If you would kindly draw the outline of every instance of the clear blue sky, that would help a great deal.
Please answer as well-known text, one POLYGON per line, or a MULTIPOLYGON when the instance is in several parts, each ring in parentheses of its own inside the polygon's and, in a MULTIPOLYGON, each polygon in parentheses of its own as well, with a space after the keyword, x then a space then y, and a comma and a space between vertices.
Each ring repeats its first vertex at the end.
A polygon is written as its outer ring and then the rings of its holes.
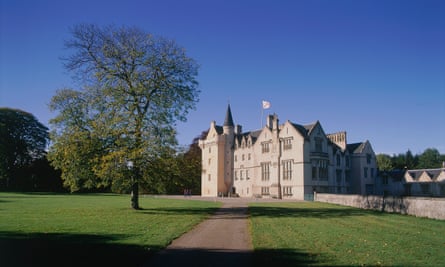
POLYGON ((0 105, 24 110, 32 113, 45 125, 55 115, 49 112, 47 105, 57 89, 74 86, 70 76, 63 68, 60 57, 71 53, 64 49, 64 41, 70 37, 68 28, 79 23, 109 24, 135 26, 152 33, 174 39, 201 65, 199 76, 201 94, 197 109, 189 114, 187 123, 178 123, 179 139, 180 144, 189 144, 193 138, 208 128, 212 119, 222 125, 228 101, 231 105, 235 123, 242 125, 244 130, 258 129, 261 125, 261 99, 269 100, 273 106, 264 113, 276 112, 282 122, 289 120, 303 125, 319 120, 327 133, 345 130, 348 134, 348 142, 370 141, 376 153, 404 153, 409 149, 414 153, 420 153, 431 146, 445 154, 445 1, 418 0, 328 1, 240 1, 225 0, 205 1, 166 0, 160 1, 140 0, 112 1, 78 0, 74 1, 0 0, 0 105))

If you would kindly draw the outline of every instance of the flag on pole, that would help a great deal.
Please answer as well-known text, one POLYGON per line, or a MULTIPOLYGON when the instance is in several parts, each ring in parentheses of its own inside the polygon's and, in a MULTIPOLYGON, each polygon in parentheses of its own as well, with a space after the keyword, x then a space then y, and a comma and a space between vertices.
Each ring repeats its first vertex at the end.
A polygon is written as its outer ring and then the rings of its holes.
POLYGON ((262 108, 265 109, 269 109, 271 107, 271 103, 269 101, 263 100, 262 103, 262 108))

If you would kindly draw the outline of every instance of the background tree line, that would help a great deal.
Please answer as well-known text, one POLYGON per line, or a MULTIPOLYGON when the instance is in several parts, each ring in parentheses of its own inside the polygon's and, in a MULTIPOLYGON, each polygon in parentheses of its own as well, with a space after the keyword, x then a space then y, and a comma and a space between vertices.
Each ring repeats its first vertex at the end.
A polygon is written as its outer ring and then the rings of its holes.
MULTIPOLYGON (((86 182, 81 186, 73 186, 64 182, 61 176, 61 172, 55 169, 47 158, 47 151, 49 143, 49 130, 30 113, 21 110, 9 108, 0 108, 0 190, 7 191, 74 192, 104 192, 129 193, 132 188, 122 183, 111 183, 102 187, 88 187, 86 182)), ((167 150, 161 155, 152 161, 148 168, 144 170, 140 183, 141 193, 154 194, 182 194, 184 189, 190 189, 193 194, 200 194, 201 176, 201 151, 198 145, 199 139, 204 137, 205 131, 201 136, 197 136, 188 147, 167 150)), ((81 169, 89 167, 81 161, 76 164, 81 169)))
POLYGON ((377 154, 377 162, 379 170, 384 171, 396 170, 413 169, 424 169, 439 168, 443 167, 443 162, 445 162, 445 154, 441 154, 437 149, 433 148, 427 148, 423 153, 419 154, 413 155, 409 149, 406 153, 395 154, 391 156, 386 154, 377 154))

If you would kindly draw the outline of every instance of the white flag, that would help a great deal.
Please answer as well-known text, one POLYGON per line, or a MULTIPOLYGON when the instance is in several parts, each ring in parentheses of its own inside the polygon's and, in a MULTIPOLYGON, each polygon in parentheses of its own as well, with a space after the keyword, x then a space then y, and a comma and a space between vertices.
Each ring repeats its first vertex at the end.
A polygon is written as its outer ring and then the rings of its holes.
POLYGON ((262 103, 262 108, 265 109, 269 109, 271 107, 271 103, 268 101, 263 100, 262 103))

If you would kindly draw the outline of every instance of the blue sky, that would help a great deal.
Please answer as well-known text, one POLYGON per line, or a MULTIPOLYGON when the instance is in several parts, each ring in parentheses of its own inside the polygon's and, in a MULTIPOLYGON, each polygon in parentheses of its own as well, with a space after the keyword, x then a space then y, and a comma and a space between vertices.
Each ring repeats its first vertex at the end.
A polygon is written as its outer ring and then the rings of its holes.
POLYGON ((24 110, 33 113, 43 124, 56 115, 49 112, 47 105, 57 89, 68 87, 77 88, 64 68, 60 58, 70 53, 64 46, 64 41, 70 37, 69 28, 78 23, 108 24, 135 26, 152 33, 176 40, 200 65, 199 80, 201 93, 197 109, 191 112, 186 123, 178 123, 178 139, 181 144, 189 144, 193 138, 208 128, 212 119, 222 125, 227 105, 230 101, 235 123, 242 125, 244 130, 252 130, 261 128, 261 99, 269 100, 273 106, 264 113, 277 113, 282 122, 289 120, 295 123, 306 124, 319 120, 326 132, 347 131, 349 144, 369 139, 376 153, 404 153, 409 149, 414 153, 420 153, 431 146, 445 154, 445 1, 418 0, 330 1, 238 1, 226 0, 222 1, 148 0, 105 1, 81 0, 74 1, 0 0, 0 105, 24 110))

